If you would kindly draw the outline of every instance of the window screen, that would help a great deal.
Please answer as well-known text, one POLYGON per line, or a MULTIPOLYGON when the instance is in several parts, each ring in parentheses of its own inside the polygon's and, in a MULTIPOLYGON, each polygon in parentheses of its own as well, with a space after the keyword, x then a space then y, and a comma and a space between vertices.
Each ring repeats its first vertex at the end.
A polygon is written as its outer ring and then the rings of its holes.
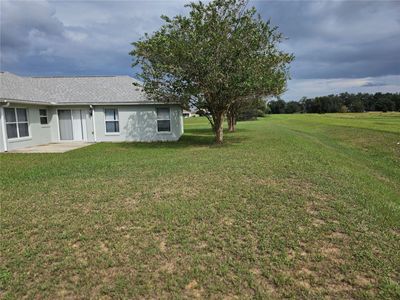
POLYGON ((119 125, 118 110, 116 109, 105 109, 105 117, 106 133, 114 133, 119 132, 119 125))
POLYGON ((25 137, 29 136, 29 126, 27 114, 27 110, 23 108, 4 108, 7 134, 8 139, 16 138, 25 137))
POLYGON ((44 125, 48 124, 47 109, 41 109, 39 110, 40 118, 40 124, 44 125))
POLYGON ((168 132, 171 130, 170 121, 170 109, 168 108, 157 108, 157 128, 158 132, 168 132))

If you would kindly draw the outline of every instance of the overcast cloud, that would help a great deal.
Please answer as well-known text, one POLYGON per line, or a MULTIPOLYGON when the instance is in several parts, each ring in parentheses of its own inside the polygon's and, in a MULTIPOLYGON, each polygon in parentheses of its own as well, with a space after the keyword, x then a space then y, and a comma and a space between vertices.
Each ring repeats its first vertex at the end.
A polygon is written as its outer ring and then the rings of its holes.
MULTIPOLYGON (((271 18, 272 24, 277 25, 287 38, 282 46, 285 50, 295 53, 296 59, 291 67, 291 78, 284 100, 296 100, 303 96, 314 96, 342 92, 400 92, 400 1, 253 1, 249 4, 256 6, 263 19, 271 18)), ((186 12, 183 1, 15 1, 1 0, 1 70, 27 75, 134 75, 134 71, 131 67, 131 57, 127 54, 131 49, 130 43, 138 39, 146 32, 151 33, 161 25, 160 14, 172 16, 186 12)))

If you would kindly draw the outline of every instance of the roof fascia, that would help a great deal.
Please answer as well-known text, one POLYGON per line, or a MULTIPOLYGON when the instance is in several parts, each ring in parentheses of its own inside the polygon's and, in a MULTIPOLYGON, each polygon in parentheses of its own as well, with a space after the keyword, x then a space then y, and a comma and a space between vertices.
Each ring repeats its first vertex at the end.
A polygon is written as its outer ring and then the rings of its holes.
POLYGON ((103 106, 118 105, 122 106, 143 105, 179 105, 179 103, 173 103, 153 102, 149 101, 143 102, 91 102, 45 102, 33 101, 14 99, 4 98, 0 98, 0 103, 4 103, 4 104, 8 103, 23 104, 42 105, 47 106, 82 106, 82 105, 86 106, 94 105, 99 106, 103 106))

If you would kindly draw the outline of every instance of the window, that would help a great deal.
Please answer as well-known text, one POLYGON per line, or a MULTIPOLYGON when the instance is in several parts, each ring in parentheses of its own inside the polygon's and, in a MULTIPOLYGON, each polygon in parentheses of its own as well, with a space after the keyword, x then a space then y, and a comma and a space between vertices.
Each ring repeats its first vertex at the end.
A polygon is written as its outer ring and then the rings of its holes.
POLYGON ((170 109, 168 108, 157 108, 157 128, 158 132, 170 132, 170 109))
POLYGON ((105 117, 106 133, 118 133, 119 131, 119 125, 118 110, 116 109, 105 109, 105 117))
POLYGON ((26 109, 20 108, 4 108, 6 123, 6 127, 7 135, 8 139, 25 137, 29 137, 29 127, 26 109))
POLYGON ((47 109, 39 109, 40 119, 40 124, 44 125, 48 124, 47 109))

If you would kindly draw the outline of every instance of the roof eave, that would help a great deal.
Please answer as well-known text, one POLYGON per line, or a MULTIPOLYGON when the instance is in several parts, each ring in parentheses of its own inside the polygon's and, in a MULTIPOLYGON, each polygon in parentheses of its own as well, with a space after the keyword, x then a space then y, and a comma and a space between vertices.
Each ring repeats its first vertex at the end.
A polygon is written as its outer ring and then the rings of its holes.
POLYGON ((4 104, 8 103, 23 104, 43 105, 46 106, 52 105, 55 103, 51 102, 37 101, 26 100, 16 99, 4 98, 0 98, 0 103, 4 104))
POLYGON ((179 103, 173 103, 155 102, 151 101, 131 102, 127 101, 123 102, 51 102, 23 100, 18 99, 0 98, 0 103, 4 103, 27 104, 33 105, 52 106, 88 106, 92 105, 99 106, 108 106, 112 105, 113 106, 118 105, 122 106, 137 105, 179 105, 179 103))

